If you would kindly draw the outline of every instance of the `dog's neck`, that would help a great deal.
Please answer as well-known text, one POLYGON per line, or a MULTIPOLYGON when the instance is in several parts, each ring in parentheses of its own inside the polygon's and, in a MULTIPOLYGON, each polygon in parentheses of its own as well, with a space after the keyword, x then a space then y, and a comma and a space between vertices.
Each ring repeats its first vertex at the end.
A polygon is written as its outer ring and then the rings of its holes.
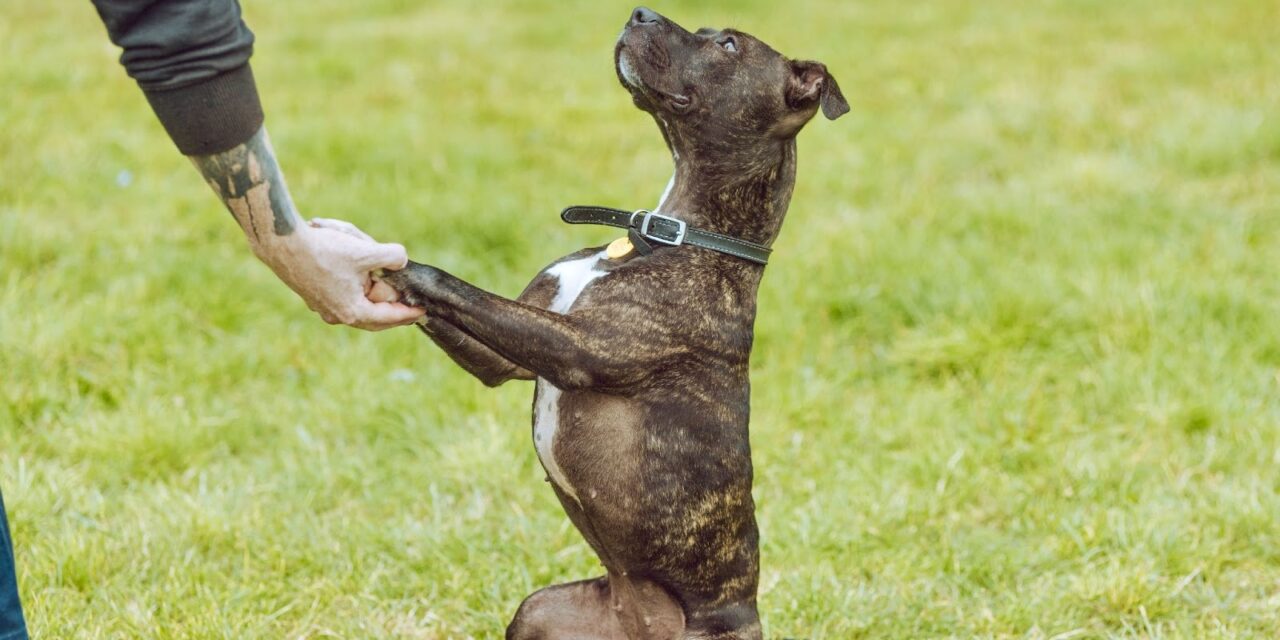
POLYGON ((684 220, 692 226, 764 245, 771 245, 777 236, 787 211, 795 183, 796 161, 795 138, 758 140, 745 144, 740 141, 700 143, 658 120, 674 159, 675 171, 657 212, 684 220))

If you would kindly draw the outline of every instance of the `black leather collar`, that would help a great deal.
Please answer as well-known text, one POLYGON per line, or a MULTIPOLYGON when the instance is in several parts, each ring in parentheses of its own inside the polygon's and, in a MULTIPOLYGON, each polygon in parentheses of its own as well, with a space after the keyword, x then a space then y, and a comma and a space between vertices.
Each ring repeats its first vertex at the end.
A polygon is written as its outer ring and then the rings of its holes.
POLYGON ((572 206, 562 210, 561 219, 570 224, 596 224, 626 229, 632 242, 641 253, 649 254, 655 245, 678 246, 685 244, 721 252, 761 265, 766 265, 772 249, 761 245, 716 233, 689 227, 685 221, 644 210, 631 212, 612 208, 589 206, 572 206))

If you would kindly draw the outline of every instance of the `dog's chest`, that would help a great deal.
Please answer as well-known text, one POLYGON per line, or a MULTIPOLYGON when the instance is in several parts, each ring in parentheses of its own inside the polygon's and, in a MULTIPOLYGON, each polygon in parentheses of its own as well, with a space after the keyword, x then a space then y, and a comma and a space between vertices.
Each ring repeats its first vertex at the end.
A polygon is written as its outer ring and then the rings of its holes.
MULTIPOLYGON (((542 377, 536 381, 537 395, 534 414, 534 443, 539 458, 552 481, 564 492, 577 500, 578 496, 557 462, 554 453, 554 442, 560 426, 560 407, 561 391, 542 377)), ((562 262, 548 269, 546 273, 557 280, 557 292, 548 310, 562 314, 568 313, 586 288, 594 281, 608 273, 597 268, 606 255, 603 251, 588 257, 562 262)))

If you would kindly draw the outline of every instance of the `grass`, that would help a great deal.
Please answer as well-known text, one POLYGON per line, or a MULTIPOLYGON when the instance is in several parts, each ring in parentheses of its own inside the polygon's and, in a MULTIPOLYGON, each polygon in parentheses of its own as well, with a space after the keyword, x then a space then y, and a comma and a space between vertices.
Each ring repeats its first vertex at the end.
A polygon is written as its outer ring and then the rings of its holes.
MULTIPOLYGON (((814 123, 802 136, 798 192, 763 288, 753 369, 756 485, 763 554, 761 609, 770 638, 1272 638, 1280 635, 1280 187, 1280 5, 1264 0, 885 2, 723 1, 656 6, 688 25, 739 25, 791 55, 828 62, 854 107, 845 120, 814 123)), ((375 335, 324 326, 251 256, 233 223, 160 130, 87 4, 3 1, 0 34, 0 352, 0 476, 17 540, 23 596, 37 638, 495 638, 522 597, 543 584, 596 575, 599 567, 546 488, 528 436, 529 385, 484 390, 410 329, 375 335)), ((549 260, 612 235, 558 224, 558 208, 571 203, 651 205, 671 171, 659 134, 616 85, 608 53, 629 6, 610 2, 324 2, 246 2, 247 18, 260 37, 255 63, 273 137, 305 214, 345 218, 487 288, 512 296, 549 260)))

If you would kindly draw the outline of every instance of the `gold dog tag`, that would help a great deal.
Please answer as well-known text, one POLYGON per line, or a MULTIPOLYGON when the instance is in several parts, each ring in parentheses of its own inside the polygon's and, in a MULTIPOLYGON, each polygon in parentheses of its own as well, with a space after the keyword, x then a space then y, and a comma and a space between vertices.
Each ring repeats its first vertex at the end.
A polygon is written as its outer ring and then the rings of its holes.
POLYGON ((607 257, 611 259, 617 259, 626 256, 635 248, 628 237, 621 237, 609 244, 606 250, 607 257))

